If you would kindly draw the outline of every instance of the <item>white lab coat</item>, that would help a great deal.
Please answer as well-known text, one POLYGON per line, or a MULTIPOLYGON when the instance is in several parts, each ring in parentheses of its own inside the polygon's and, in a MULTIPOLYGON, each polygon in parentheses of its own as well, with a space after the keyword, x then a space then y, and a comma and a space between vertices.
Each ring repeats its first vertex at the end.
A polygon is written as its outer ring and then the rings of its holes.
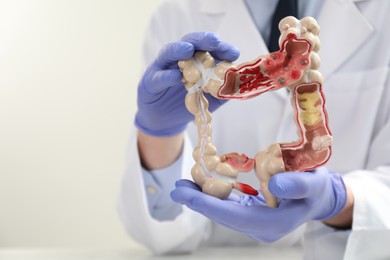
MULTIPOLYGON (((384 0, 355 1, 351 0, 326 0, 317 18, 321 28, 320 36, 321 44, 321 71, 325 78, 324 88, 331 129, 334 138, 333 155, 327 165, 328 169, 344 174, 346 183, 351 187, 355 197, 355 202, 352 231, 336 231, 317 222, 308 223, 304 237, 305 259, 343 259, 369 259, 378 259, 384 256, 390 256, 390 113, 390 82, 389 71, 390 49, 390 1, 384 0)), ((145 44, 146 65, 151 62, 165 43, 177 40, 190 31, 215 31, 222 39, 235 45, 242 51, 238 63, 252 60, 261 54, 267 53, 267 47, 252 20, 243 0, 179 0, 162 3, 151 21, 145 44)), ((206 237, 226 243, 234 239, 231 234, 227 235, 202 216, 186 208, 174 221, 159 222, 151 217, 148 210, 136 143, 135 128, 129 143, 128 162, 119 201, 119 211, 128 232, 136 240, 157 253, 185 250, 195 250, 206 237)), ((237 100, 230 101, 213 114, 213 140, 220 154, 238 152, 253 156, 273 142, 292 141, 297 138, 288 93, 284 90, 278 90, 245 101, 237 100)), ((195 126, 191 124, 187 132, 181 177, 191 179, 190 170, 193 164, 191 153, 197 139, 195 126)), ((258 185, 253 174, 243 174, 241 180, 254 186, 258 185)))

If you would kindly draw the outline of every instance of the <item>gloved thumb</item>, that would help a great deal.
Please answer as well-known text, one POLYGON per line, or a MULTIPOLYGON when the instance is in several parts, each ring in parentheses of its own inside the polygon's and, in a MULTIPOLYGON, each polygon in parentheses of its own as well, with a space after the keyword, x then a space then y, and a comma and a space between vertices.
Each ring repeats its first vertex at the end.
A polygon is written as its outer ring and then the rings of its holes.
POLYGON ((194 198, 199 196, 199 193, 201 193, 199 186, 197 185, 193 182, 189 180, 183 179, 179 180, 175 183, 176 188, 175 189, 171 191, 170 196, 173 201, 177 203, 183 204, 191 208, 193 207, 192 203, 194 198))
POLYGON ((214 205, 213 200, 220 200, 218 199, 213 197, 205 194, 200 191, 199 188, 195 188, 187 185, 186 184, 184 185, 178 185, 172 192, 171 190, 170 196, 171 198, 174 202, 182 204, 193 210, 200 212, 198 213, 203 213, 203 211, 207 206, 208 205, 214 205))
POLYGON ((272 177, 269 182, 268 187, 271 193, 275 196, 279 198, 292 199, 301 199, 310 197, 315 196, 323 191, 325 186, 327 182, 327 177, 328 171, 323 167, 311 172, 290 172, 280 173, 273 176, 272 177))
POLYGON ((191 205, 193 196, 196 191, 195 191, 192 189, 185 186, 179 186, 181 187, 176 187, 175 189, 171 191, 170 196, 173 201, 177 203, 183 204, 189 206, 191 205))

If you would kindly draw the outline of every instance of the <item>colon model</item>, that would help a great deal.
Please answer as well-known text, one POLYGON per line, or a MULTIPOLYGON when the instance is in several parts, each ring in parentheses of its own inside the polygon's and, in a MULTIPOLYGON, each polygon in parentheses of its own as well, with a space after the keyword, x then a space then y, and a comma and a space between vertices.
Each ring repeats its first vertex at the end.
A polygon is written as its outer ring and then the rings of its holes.
POLYGON ((323 77, 319 71, 320 60, 317 53, 319 49, 319 27, 316 21, 310 17, 306 17, 300 20, 290 16, 283 19, 278 25, 281 32, 280 41, 281 50, 262 56, 251 62, 242 64, 236 67, 232 63, 224 61, 216 65, 212 56, 207 52, 196 52, 193 58, 185 61, 179 61, 179 66, 182 71, 184 84, 188 91, 185 102, 187 108, 195 117, 195 122, 198 127, 198 146, 194 149, 193 156, 196 163, 192 169, 192 177, 205 193, 220 198, 226 198, 231 192, 235 188, 247 194, 256 195, 257 191, 248 185, 236 181, 239 172, 248 172, 254 168, 257 176, 260 181, 260 189, 269 207, 277 207, 277 199, 268 191, 268 183, 273 174, 288 171, 305 171, 312 170, 326 163, 331 155, 332 136, 329 129, 324 96, 322 90, 323 77), (273 143, 267 149, 256 154, 253 159, 243 154, 234 153, 218 156, 216 147, 212 143, 211 114, 208 110, 208 102, 204 95, 204 91, 219 99, 249 99, 274 89, 287 88, 291 91, 291 100, 295 113, 295 121, 298 127, 299 140, 288 143, 273 143))

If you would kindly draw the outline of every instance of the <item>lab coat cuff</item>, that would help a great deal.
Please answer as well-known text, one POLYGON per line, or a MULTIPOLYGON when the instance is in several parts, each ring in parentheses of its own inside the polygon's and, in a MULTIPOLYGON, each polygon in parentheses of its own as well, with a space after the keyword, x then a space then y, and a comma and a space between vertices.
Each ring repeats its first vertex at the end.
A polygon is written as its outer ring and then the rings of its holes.
POLYGON ((158 220, 170 220, 174 219, 177 215, 181 213, 181 205, 173 202, 170 197, 170 192, 175 188, 175 184, 176 180, 180 179, 183 161, 183 154, 182 153, 178 159, 175 162, 169 166, 162 169, 155 170, 149 171, 143 168, 142 169, 142 174, 144 181, 145 188, 148 204, 149 211, 152 217, 158 220))
POLYGON ((344 182, 351 190, 354 196, 354 205, 352 230, 371 230, 390 229, 390 212, 388 209, 388 201, 387 199, 390 195, 390 167, 379 167, 374 171, 360 170, 352 172, 344 176, 344 182))

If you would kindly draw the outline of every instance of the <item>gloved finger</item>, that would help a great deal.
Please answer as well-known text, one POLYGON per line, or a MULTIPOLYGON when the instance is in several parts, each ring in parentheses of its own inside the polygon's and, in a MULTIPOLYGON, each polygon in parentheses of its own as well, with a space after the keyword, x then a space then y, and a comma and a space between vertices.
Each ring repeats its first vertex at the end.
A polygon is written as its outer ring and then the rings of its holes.
POLYGON ((180 60, 185 60, 189 59, 193 56, 194 52, 194 46, 190 43, 183 41, 179 41, 177 42, 169 43, 162 48, 157 58, 156 59, 155 63, 160 69, 164 69, 168 68, 173 64, 177 63, 180 60))
POLYGON ((224 200, 219 199, 200 192, 197 193, 185 191, 186 201, 185 205, 191 209, 220 224, 241 232, 245 232, 251 231, 256 228, 256 229, 265 230, 269 229, 268 224, 278 218, 278 209, 270 208, 266 206, 254 205, 242 205, 236 201, 224 200))
POLYGON ((170 196, 173 201, 178 203, 183 204, 192 209, 193 207, 192 202, 193 204, 193 200, 195 197, 204 196, 208 196, 199 190, 192 187, 188 187, 187 185, 182 185, 175 188, 175 189, 171 191, 170 196))
POLYGON ((221 200, 212 196, 206 194, 200 191, 195 190, 187 187, 182 186, 173 190, 171 193, 171 197, 174 202, 180 203, 197 212, 214 221, 215 222, 233 229, 238 230, 234 225, 235 221, 235 217, 228 213, 228 215, 226 212, 238 213, 234 209, 230 209, 231 205, 235 205, 240 206, 239 204, 226 200, 221 200), (225 208, 225 204, 229 209, 225 208))
POLYGON ((151 69, 151 71, 150 72, 146 71, 144 78, 144 84, 142 84, 147 92, 154 94, 159 93, 163 91, 169 87, 176 86, 181 86, 183 85, 182 80, 182 76, 181 72, 177 69, 158 70, 158 71, 151 69))
MULTIPOLYGON (((231 193, 226 200, 239 203, 239 204, 247 206, 248 205, 266 205, 265 201, 261 194, 257 196, 246 195, 240 196, 234 193, 231 193)), ((181 179, 177 181, 176 180, 175 186, 176 188, 181 187, 187 187, 196 190, 201 191, 201 189, 197 184, 190 180, 186 179, 181 179)))
MULTIPOLYGON (((181 179, 177 181, 176 180, 175 187, 177 188, 182 187, 186 187, 195 190, 201 191, 201 189, 197 184, 190 180, 186 179, 181 179)), ((242 204, 243 198, 245 196, 240 196, 234 193, 232 193, 225 199, 234 202, 236 202, 242 204)), ((248 196, 250 195, 245 195, 248 196)))
POLYGON ((256 196, 250 195, 246 195, 240 196, 239 203, 244 206, 265 206, 267 205, 265 200, 262 194, 260 193, 256 196))
POLYGON ((261 232, 258 231, 254 232, 248 232, 247 235, 253 239, 257 241, 268 243, 271 243, 276 241, 280 239, 283 235, 277 232, 261 232))
POLYGON ((322 167, 312 172, 288 172, 276 174, 272 176, 269 182, 268 187, 272 194, 279 198, 292 199, 300 199, 307 198, 321 194, 326 184, 329 172, 326 168, 322 167))
POLYGON ((186 205, 189 208, 200 213, 209 218, 217 222, 225 225, 229 225, 232 220, 236 221, 236 216, 242 214, 241 212, 245 207, 237 203, 227 200, 222 200, 212 196, 206 194, 200 191, 185 186, 181 186, 174 189, 170 194, 173 201, 186 205))
POLYGON ((200 191, 200 187, 197 184, 190 180, 186 179, 181 179, 177 181, 176 180, 175 186, 176 188, 181 187, 186 187, 196 190, 200 191))
POLYGON ((182 37, 182 41, 187 42, 193 45, 195 49, 196 50, 211 51, 215 51, 220 45, 221 40, 219 36, 217 34, 210 32, 194 32, 186 35, 182 37))
POLYGON ((282 208, 270 208, 266 206, 254 205, 250 206, 244 205, 228 200, 222 200, 208 195, 201 192, 185 186, 181 186, 171 191, 171 197, 173 201, 186 205, 189 208, 220 224, 241 232, 248 233, 257 231, 265 234, 278 232, 279 234, 284 230, 289 231, 296 226, 292 225, 291 216, 299 216, 300 219, 305 212, 306 206, 302 201, 290 201, 286 203, 293 206, 286 206, 282 208))
POLYGON ((220 38, 217 34, 210 32, 194 32, 196 33, 191 33, 184 36, 181 40, 191 43, 195 48, 195 50, 209 51, 213 57, 217 60, 223 60, 234 61, 239 57, 240 53, 239 49, 233 45, 223 41, 222 42, 220 38))
POLYGON ((219 45, 214 51, 210 51, 211 55, 218 61, 226 60, 229 61, 233 61, 237 60, 240 55, 240 52, 238 48, 233 45, 223 41, 221 41, 219 45))

